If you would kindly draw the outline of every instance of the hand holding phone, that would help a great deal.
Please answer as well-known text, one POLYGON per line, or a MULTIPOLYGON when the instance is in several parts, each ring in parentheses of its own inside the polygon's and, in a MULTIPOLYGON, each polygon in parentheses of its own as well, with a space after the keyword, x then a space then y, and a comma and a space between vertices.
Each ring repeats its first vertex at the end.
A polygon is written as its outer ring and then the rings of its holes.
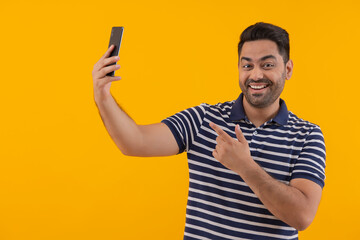
POLYGON ((110 38, 109 47, 105 54, 104 54, 94 66, 92 73, 93 81, 94 92, 94 96, 95 102, 101 102, 105 99, 111 98, 110 87, 112 82, 117 81, 122 78, 118 76, 114 76, 114 71, 118 70, 121 67, 115 63, 119 60, 119 55, 118 57, 121 42, 123 27, 118 28, 113 28, 112 33, 110 38))

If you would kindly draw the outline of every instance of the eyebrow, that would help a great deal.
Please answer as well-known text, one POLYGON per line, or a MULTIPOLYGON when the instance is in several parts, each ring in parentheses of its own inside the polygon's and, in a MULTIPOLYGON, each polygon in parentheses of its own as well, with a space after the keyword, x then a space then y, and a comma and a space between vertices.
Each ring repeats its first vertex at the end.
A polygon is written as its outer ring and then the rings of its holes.
MULTIPOLYGON (((273 59, 277 60, 276 59, 276 58, 275 56, 270 54, 271 55, 262 56, 264 57, 260 58, 260 61, 263 61, 270 58, 273 59)), ((251 62, 253 61, 251 58, 247 57, 241 57, 241 61, 243 60, 251 62)))

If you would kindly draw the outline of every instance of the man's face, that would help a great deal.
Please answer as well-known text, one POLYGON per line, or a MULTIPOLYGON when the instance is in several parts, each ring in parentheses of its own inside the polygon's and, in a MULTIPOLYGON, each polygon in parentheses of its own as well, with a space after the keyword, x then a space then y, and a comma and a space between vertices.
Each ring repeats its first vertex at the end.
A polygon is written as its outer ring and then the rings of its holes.
POLYGON ((269 40, 255 40, 257 41, 244 42, 239 59, 239 81, 240 87, 245 97, 244 101, 246 101, 252 106, 258 108, 263 108, 269 106, 279 99, 279 97, 284 87, 285 79, 289 79, 291 77, 293 65, 291 59, 285 65, 282 57, 279 53, 276 43, 269 40))

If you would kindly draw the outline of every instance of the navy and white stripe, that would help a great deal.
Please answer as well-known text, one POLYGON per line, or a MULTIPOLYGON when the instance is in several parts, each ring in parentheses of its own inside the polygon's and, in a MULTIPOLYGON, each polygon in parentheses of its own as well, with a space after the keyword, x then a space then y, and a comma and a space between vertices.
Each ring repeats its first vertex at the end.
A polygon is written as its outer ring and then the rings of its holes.
POLYGON ((287 110, 285 102, 281 100, 280 110, 276 117, 257 128, 246 117, 242 103, 242 93, 237 100, 211 105, 205 103, 185 110, 161 121, 170 128, 179 146, 179 153, 187 151, 190 178, 184 239, 298 239, 298 231, 278 219, 269 212, 240 176, 225 167, 211 155, 216 145, 216 134, 208 124, 213 121, 232 137, 236 139, 235 131, 235 125, 239 124, 242 131, 248 142, 253 159, 274 178, 287 184, 294 178, 304 178, 312 181, 323 187, 325 176, 325 146, 322 132, 318 126, 303 120, 287 110))

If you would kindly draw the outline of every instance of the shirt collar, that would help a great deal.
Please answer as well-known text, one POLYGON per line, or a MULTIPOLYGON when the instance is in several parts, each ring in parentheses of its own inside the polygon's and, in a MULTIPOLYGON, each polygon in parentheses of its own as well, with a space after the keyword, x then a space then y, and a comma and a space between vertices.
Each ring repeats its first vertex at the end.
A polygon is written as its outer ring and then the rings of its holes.
MULTIPOLYGON (((243 120, 247 120, 247 119, 243 106, 243 93, 241 93, 239 97, 235 100, 235 102, 232 107, 229 119, 233 122, 236 121, 243 120)), ((288 119, 288 110, 284 100, 280 99, 280 107, 279 111, 275 117, 271 120, 281 125, 285 125, 287 123, 288 119)))

